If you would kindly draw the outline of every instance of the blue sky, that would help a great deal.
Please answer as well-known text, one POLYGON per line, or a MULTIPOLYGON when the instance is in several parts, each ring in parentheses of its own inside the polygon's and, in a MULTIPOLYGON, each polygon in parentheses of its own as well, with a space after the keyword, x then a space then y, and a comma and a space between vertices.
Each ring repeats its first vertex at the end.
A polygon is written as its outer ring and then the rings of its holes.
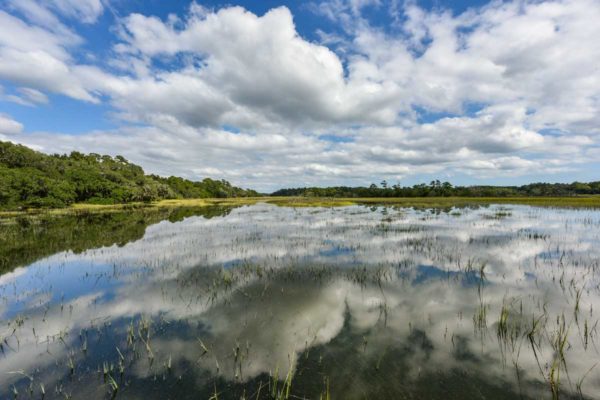
POLYGON ((475 2, 463 1, 335 0, 305 2, 253 1, 242 2, 133 0, 0 0, 0 139, 18 142, 49 153, 77 150, 122 155, 143 166, 148 172, 199 179, 207 176, 227 179, 238 185, 269 191, 282 187, 312 185, 363 185, 383 180, 411 184, 438 178, 461 184, 519 184, 534 181, 600 180, 600 89, 599 2, 592 0, 475 2))

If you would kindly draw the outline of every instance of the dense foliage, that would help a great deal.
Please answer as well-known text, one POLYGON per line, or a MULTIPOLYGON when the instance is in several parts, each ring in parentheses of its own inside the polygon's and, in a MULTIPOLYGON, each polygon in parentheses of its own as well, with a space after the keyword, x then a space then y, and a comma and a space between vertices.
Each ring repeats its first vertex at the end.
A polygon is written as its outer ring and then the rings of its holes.
POLYGON ((520 186, 454 186, 448 182, 441 182, 437 179, 428 185, 420 184, 409 187, 397 185, 389 186, 384 180, 380 186, 373 184, 368 187, 331 187, 321 188, 317 187, 282 189, 274 192, 272 196, 337 197, 351 198, 356 197, 448 197, 452 196, 465 197, 498 197, 521 196, 564 196, 600 194, 600 181, 585 183, 576 182, 567 184, 561 183, 536 183, 520 186))
MULTIPOLYGON (((118 203, 145 202, 163 199, 186 198, 219 198, 257 196, 257 192, 232 186, 228 181, 207 178, 198 182, 172 176, 167 178, 145 174, 142 168, 119 156, 114 157, 92 153, 88 155, 76 152, 66 155, 49 155, 38 152, 24 146, 0 141, 0 209, 16 209, 34 207, 64 207, 74 203, 114 204, 118 203)), ((600 194, 600 181, 585 183, 536 183, 520 186, 454 186, 448 182, 436 180, 428 184, 420 184, 408 187, 398 185, 389 185, 384 180, 379 186, 374 184, 367 187, 317 187, 282 189, 274 192, 274 196, 340 197, 350 198, 365 197, 497 197, 522 196, 566 196, 600 194)))
POLYGON ((92 203, 103 204, 124 203, 174 198, 238 197, 256 195, 254 191, 240 189, 223 180, 214 180, 207 178, 200 182, 194 182, 186 179, 175 177, 164 178, 153 175, 146 175, 141 167, 131 163, 121 156, 114 157, 92 153, 87 155, 77 152, 66 155, 46 155, 23 146, 0 141, 0 209, 13 209, 25 207, 63 207, 73 203, 92 203))

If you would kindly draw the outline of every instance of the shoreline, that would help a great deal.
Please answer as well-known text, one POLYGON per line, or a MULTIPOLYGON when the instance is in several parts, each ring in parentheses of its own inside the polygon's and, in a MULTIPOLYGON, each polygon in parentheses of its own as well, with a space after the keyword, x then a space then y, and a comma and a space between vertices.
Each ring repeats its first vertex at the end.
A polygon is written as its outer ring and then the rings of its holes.
POLYGON ((589 196, 550 197, 395 197, 373 198, 337 198, 315 197, 268 197, 210 198, 188 199, 170 199, 147 203, 130 203, 103 205, 78 203, 65 208, 54 208, 50 209, 38 208, 23 210, 14 210, 0 211, 0 218, 7 218, 23 216, 50 215, 68 215, 77 214, 143 210, 149 210, 165 208, 186 208, 220 206, 242 206, 263 203, 286 207, 337 207, 357 205, 383 205, 424 208, 444 208, 499 204, 527 205, 544 207, 573 208, 600 208, 600 195, 591 195, 589 196))

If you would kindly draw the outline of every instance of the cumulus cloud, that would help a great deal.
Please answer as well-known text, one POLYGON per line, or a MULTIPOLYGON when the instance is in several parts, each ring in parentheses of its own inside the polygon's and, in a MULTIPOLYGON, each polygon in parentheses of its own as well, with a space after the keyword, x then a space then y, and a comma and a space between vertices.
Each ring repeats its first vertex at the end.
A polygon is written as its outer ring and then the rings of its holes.
POLYGON ((595 1, 495 2, 457 14, 443 9, 426 10, 413 3, 391 3, 392 25, 386 30, 366 18, 365 10, 386 11, 384 2, 330 0, 307 7, 330 24, 319 29, 320 44, 300 36, 290 9, 279 6, 260 16, 239 6, 210 10, 193 2, 186 14, 165 18, 134 13, 115 20, 112 58, 101 64, 83 64, 72 54, 85 46, 85 39, 59 21, 81 13, 97 18, 104 11, 101 1, 76 2, 55 0, 45 5, 29 0, 11 3, 14 13, 0 11, 0 77, 25 88, 18 97, 28 103, 46 103, 45 93, 57 93, 83 101, 109 104, 116 118, 144 126, 78 135, 77 143, 67 135, 32 133, 21 139, 50 151, 79 149, 124 154, 153 172, 183 174, 194 178, 208 170, 267 190, 291 183, 362 183, 379 178, 396 179, 425 173, 474 174, 488 171, 490 176, 525 175, 537 169, 552 172, 570 171, 591 160, 600 136, 600 49, 595 38, 600 36, 600 5, 595 1), (144 140, 144 149, 135 149, 140 140, 144 140), (245 162, 254 165, 250 173, 245 162))
POLYGON ((90 101, 97 101, 95 97, 83 82, 84 74, 86 67, 75 64, 69 50, 82 42, 82 39, 71 31, 51 31, 42 26, 29 23, 6 12, 0 10, 0 78, 38 90, 44 90, 65 95, 79 100, 90 101))
POLYGON ((137 80, 125 91, 117 94, 119 104, 137 104, 136 110, 155 112, 157 108, 161 109, 179 93, 187 106, 175 104, 168 112, 183 122, 196 126, 224 123, 260 123, 262 119, 293 124, 302 124, 314 122, 394 122, 394 111, 379 107, 384 90, 378 85, 346 81, 341 59, 326 47, 306 41, 297 34, 291 13, 286 7, 274 8, 261 17, 239 7, 231 7, 200 17, 192 15, 179 30, 172 23, 136 14, 130 16, 123 21, 123 42, 118 46, 117 51, 151 59, 161 56, 173 56, 177 54, 189 54, 192 58, 189 64, 175 72, 160 73, 150 79, 137 80), (150 96, 153 100, 150 105, 147 100, 150 96))

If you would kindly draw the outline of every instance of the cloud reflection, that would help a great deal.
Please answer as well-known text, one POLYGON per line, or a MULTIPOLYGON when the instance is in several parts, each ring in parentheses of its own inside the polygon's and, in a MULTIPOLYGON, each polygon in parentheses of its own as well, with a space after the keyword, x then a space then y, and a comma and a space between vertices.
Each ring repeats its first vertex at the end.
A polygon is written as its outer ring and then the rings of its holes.
MULTIPOLYGON (((597 320, 594 310, 600 307, 597 270, 600 254, 598 247, 600 215, 597 211, 543 209, 521 206, 462 209, 459 214, 404 209, 351 207, 327 209, 294 209, 259 205, 234 210, 223 218, 192 217, 176 223, 162 222, 148 227, 143 238, 130 244, 89 250, 79 254, 62 252, 0 277, 1 336, 6 340, 0 364, 1 371, 21 371, 49 387, 65 386, 65 390, 97 397, 102 390, 90 391, 77 382, 103 382, 92 372, 106 363, 117 365, 120 350, 127 361, 128 396, 140 396, 139 382, 160 386, 157 376, 182 376, 182 381, 210 390, 218 382, 245 385, 278 373, 282 380, 291 368, 300 380, 315 373, 315 351, 324 360, 335 351, 353 361, 319 373, 330 376, 353 370, 360 380, 368 392, 373 384, 418 393, 419 387, 393 386, 398 363, 406 363, 405 384, 461 370, 486 386, 534 397, 549 396, 555 352, 552 346, 563 322, 568 327, 565 360, 569 373, 561 372, 561 390, 575 394, 579 380, 586 376, 580 388, 590 398, 600 391, 600 380, 595 369, 585 376, 596 361, 597 320), (78 367, 77 381, 68 381, 70 357, 78 367), (532 336, 536 352, 526 334, 537 319, 540 327, 532 336), (506 331, 501 335, 502 310, 507 311, 506 331), (128 344, 130 331, 136 346, 128 344)), ((30 382, 19 373, 0 373, 0 394, 7 395, 13 384, 22 389, 30 382)), ((315 394, 314 388, 299 386, 299 393, 315 394)), ((349 389, 340 382, 333 383, 339 393, 349 389)), ((176 385, 164 384, 161 390, 178 390, 176 385)), ((360 395, 346 392, 345 399, 360 395)))

